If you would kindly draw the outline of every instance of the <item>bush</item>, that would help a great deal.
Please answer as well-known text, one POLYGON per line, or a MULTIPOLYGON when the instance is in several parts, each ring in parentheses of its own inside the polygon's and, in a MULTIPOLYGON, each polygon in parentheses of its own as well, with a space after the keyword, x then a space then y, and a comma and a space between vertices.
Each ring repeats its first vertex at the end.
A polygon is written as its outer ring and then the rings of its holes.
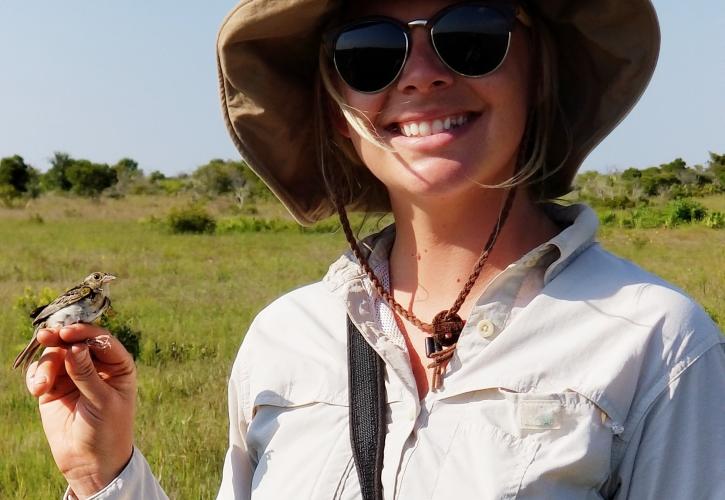
POLYGON ((707 209, 701 204, 692 200, 686 199, 678 199, 670 202, 665 208, 667 226, 674 226, 681 223, 688 223, 702 220, 707 215, 707 209))
POLYGON ((195 360, 217 358, 217 350, 215 347, 203 344, 185 343, 173 342, 166 344, 160 344, 154 341, 152 345, 145 346, 142 357, 143 361, 147 364, 156 366, 164 364, 168 362, 180 363, 195 360))
POLYGON ((614 209, 622 209, 633 208, 635 205, 635 201, 624 195, 618 195, 600 200, 600 204, 605 208, 614 209))
POLYGON ((172 210, 167 217, 167 225, 173 233, 213 233, 216 228, 216 221, 203 207, 196 205, 192 205, 187 207, 172 210))
MULTIPOLYGON (((0 183, 5 189, 6 196, 18 197, 31 191, 34 184, 38 184, 38 172, 32 167, 26 164, 22 157, 15 155, 16 156, 0 159, 0 183)), ((37 197, 37 188, 34 193, 37 197)))
POLYGON ((721 229, 725 227, 725 216, 722 212, 714 211, 706 215, 703 220, 703 224, 708 227, 714 229, 721 229))
POLYGON ((117 180, 117 175, 115 170, 105 164, 96 164, 86 160, 76 160, 66 169, 66 176, 71 185, 72 192, 81 196, 87 196, 94 197, 99 196, 102 191, 116 184, 117 180))
POLYGON ((21 312, 22 316, 29 318, 31 312, 42 305, 50 304, 59 294, 51 288, 45 287, 38 291, 37 292, 30 287, 25 287, 23 294, 15 298, 13 308, 21 312))
POLYGON ((615 224, 617 220, 617 215, 613 212, 609 211, 600 215, 600 223, 605 226, 609 226, 615 224))
POLYGON ((120 318, 118 314, 114 312, 103 316, 100 322, 100 326, 106 329, 121 342, 121 343, 132 356, 134 360, 138 359, 141 353, 141 332, 132 328, 127 320, 120 318))

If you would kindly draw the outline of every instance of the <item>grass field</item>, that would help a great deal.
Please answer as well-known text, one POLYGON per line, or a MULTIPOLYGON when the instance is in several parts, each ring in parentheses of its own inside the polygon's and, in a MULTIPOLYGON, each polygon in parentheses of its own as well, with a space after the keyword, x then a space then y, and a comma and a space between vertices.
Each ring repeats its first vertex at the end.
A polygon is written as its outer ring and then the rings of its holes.
MULTIPOLYGON (((26 208, 0 209, 0 340, 3 346, 0 356, 0 433, 6 436, 0 450, 0 499, 59 498, 65 486, 45 443, 33 398, 27 396, 21 374, 10 369, 13 358, 27 341, 27 320, 13 305, 27 286, 36 291, 46 287, 60 291, 93 270, 111 271, 120 277, 112 289, 116 313, 142 332, 143 353, 155 349, 167 352, 183 347, 190 355, 175 359, 139 360, 139 413, 137 419, 137 442, 171 498, 210 498, 216 495, 227 438, 226 379, 231 363, 251 318, 266 304, 287 290, 322 277, 331 261, 346 248, 341 233, 303 234, 297 232, 206 235, 172 235, 151 224, 139 224, 138 219, 164 215, 174 205, 182 205, 184 200, 147 197, 95 202, 49 197, 38 200, 26 208)), ((725 230, 713 230, 697 225, 668 230, 627 230, 604 228, 600 237, 604 246, 679 285, 706 307, 722 324, 725 319, 725 230)), ((231 206, 222 200, 210 207, 217 214, 225 214, 231 206)), ((708 200, 710 208, 723 210, 725 196, 708 200)), ((281 215, 279 209, 271 206, 264 214, 281 215)))

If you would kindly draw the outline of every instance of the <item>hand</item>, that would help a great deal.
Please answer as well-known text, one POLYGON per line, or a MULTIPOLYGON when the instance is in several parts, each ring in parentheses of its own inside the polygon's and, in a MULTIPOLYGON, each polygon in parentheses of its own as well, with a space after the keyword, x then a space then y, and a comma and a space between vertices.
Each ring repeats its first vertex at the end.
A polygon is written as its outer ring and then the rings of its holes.
POLYGON ((28 389, 38 400, 41 419, 55 462, 77 496, 84 497, 99 491, 111 482, 123 469, 130 459, 133 448, 133 425, 136 395, 136 371, 133 359, 118 340, 102 328, 87 324, 77 324, 59 329, 43 329, 38 332, 38 342, 47 347, 40 359, 29 367, 26 381, 28 389), (105 348, 100 341, 86 344, 86 339, 107 339, 105 348))

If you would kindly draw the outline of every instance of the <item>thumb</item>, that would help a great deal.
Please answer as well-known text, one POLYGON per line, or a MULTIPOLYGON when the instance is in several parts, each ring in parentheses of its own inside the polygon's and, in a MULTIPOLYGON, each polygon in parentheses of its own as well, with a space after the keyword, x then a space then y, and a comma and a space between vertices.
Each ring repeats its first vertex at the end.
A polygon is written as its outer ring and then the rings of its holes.
POLYGON ((66 369, 68 374, 83 396, 89 400, 95 407, 100 407, 102 403, 105 399, 108 388, 98 374, 90 354, 88 346, 84 344, 74 344, 71 347, 66 358, 66 369))

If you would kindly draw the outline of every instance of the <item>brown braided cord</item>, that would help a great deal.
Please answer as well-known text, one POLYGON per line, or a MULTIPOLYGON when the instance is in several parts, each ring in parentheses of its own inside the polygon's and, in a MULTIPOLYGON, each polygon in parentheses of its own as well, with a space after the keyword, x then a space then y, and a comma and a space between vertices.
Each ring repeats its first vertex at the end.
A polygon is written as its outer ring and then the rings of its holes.
MULTIPOLYGON (((384 287, 370 266, 367 259, 363 254, 353 233, 344 206, 336 200, 335 202, 343 230, 353 253, 364 271, 378 293, 395 312, 423 331, 430 334, 438 340, 442 333, 436 331, 433 324, 421 321, 414 313, 403 308, 384 287)), ((497 221, 481 254, 468 279, 451 308, 436 315, 436 319, 440 317, 445 320, 454 318, 475 284, 497 240, 510 212, 515 196, 516 188, 510 188, 499 214, 497 221)), ((439 389, 442 383, 442 375, 446 364, 453 356, 457 343, 457 341, 428 356, 434 361, 427 368, 434 368, 432 385, 434 390, 439 389)))
POLYGON ((352 231, 344 206, 337 204, 337 208, 342 227, 352 251, 355 256, 376 290, 394 311, 422 330, 429 333, 432 332, 432 325, 425 323, 420 320, 412 313, 403 308, 384 287, 378 278, 374 273, 365 257, 362 253, 352 231))

